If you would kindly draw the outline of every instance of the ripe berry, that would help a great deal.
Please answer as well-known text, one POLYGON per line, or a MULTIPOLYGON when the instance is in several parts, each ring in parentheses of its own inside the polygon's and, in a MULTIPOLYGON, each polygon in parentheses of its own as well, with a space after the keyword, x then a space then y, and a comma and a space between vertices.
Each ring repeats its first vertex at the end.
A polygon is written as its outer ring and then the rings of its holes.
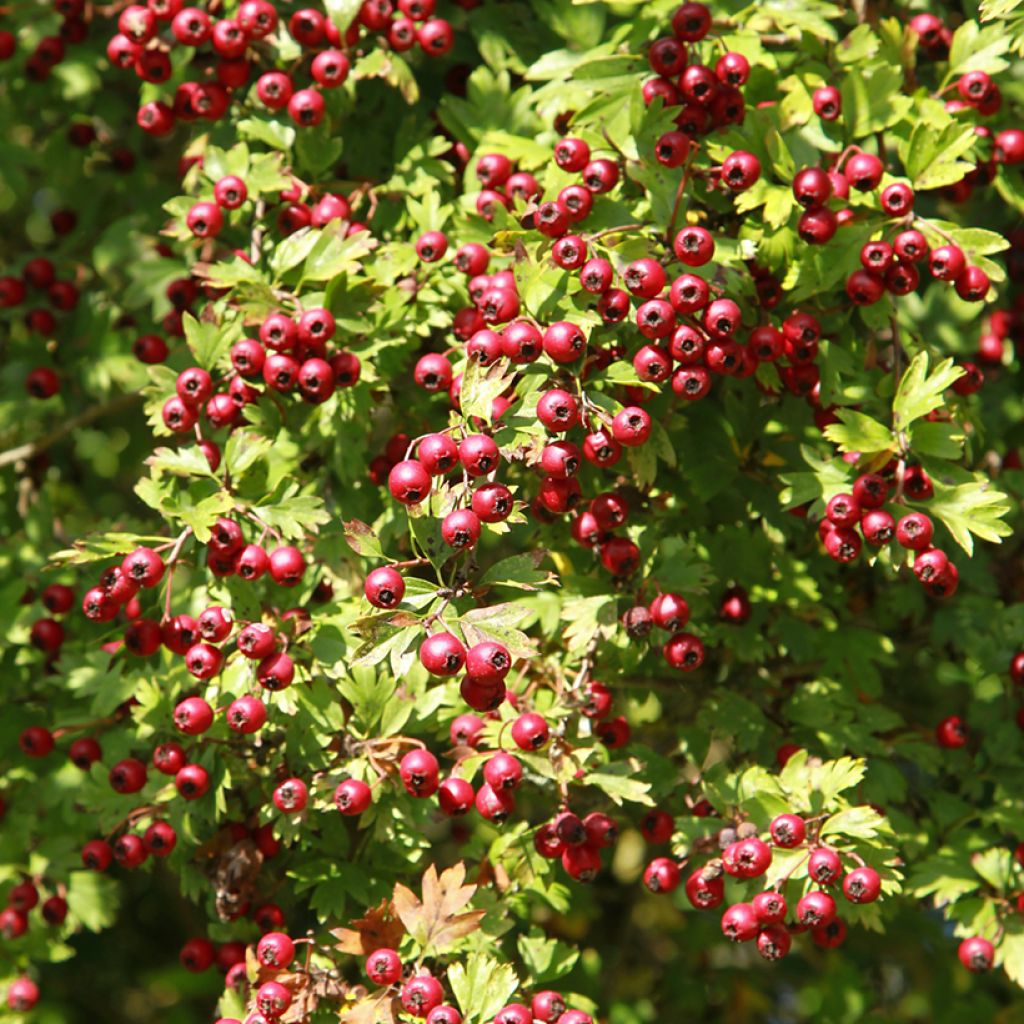
POLYGON ((834 899, 827 893, 820 891, 811 891, 802 897, 798 902, 795 909, 795 917, 798 924, 807 927, 824 927, 830 924, 835 918, 837 910, 834 899))
POLYGON ((754 154, 744 151, 737 151, 730 154, 722 163, 721 172, 722 181, 734 192, 744 191, 748 189, 759 179, 761 172, 760 162, 754 154))
POLYGON ((438 788, 438 800, 440 808, 446 816, 460 816, 466 814, 473 807, 475 794, 471 784, 463 779, 454 776, 443 780, 438 788))
POLYGON ((519 716, 512 725, 511 732, 513 740, 520 749, 526 751, 532 751, 540 749, 548 743, 549 729, 547 722, 541 715, 534 713, 526 713, 519 716))
POLYGON ((370 805, 372 801, 372 794, 368 785, 360 780, 348 779, 339 784, 335 789, 334 798, 335 805, 342 814, 352 816, 362 814, 370 805))
POLYGON ((992 943, 982 937, 973 937, 962 940, 958 948, 958 957, 963 966, 973 973, 986 972, 993 966, 995 952, 992 943))
POLYGON ((440 1005, 443 999, 443 990, 438 980, 429 975, 417 975, 403 985, 400 994, 401 1003, 406 1012, 417 1017, 425 1017, 436 1007, 440 1005))
POLYGON ((176 845, 177 839, 177 832, 168 822, 158 821, 148 827, 142 838, 146 851, 153 856, 166 857, 172 853, 176 845))
POLYGON ((569 875, 576 881, 589 882, 596 878, 601 866, 600 852, 589 846, 581 845, 579 846, 567 846, 561 855, 562 866, 569 875))
POLYGON ((968 742, 969 734, 966 724, 960 716, 951 716, 941 720, 936 729, 937 741, 942 748, 953 749, 964 747, 968 742))
POLYGON ((787 911, 786 901, 782 894, 773 890, 770 890, 756 894, 751 902, 759 922, 763 925, 778 923, 784 921, 787 911))
POLYGON ((81 852, 81 859, 83 864, 87 869, 102 872, 108 869, 113 859, 113 852, 109 844, 103 840, 96 839, 86 843, 81 852))
POLYGON ((295 951, 294 943, 288 935, 282 932, 272 931, 263 935, 256 946, 256 958, 261 966, 273 971, 281 971, 287 969, 294 959, 295 951))
POLYGON ((190 697, 178 703, 175 708, 173 717, 175 725, 179 730, 187 735, 199 735, 207 731, 212 726, 214 714, 210 705, 200 697, 190 697))
POLYGON ((812 851, 808 860, 808 876, 819 885, 833 885, 840 877, 842 870, 841 860, 836 852, 829 848, 822 847, 812 851))
POLYGON ((442 676, 456 675, 466 665, 466 650, 462 643, 452 633, 442 632, 433 635, 424 640, 420 646, 419 657, 422 665, 431 675, 442 676))
POLYGON ((494 791, 513 790, 519 786, 522 776, 522 767, 520 763, 514 756, 499 751, 485 762, 483 770, 483 775, 486 782, 494 791))
POLYGON ((417 749, 405 754, 400 763, 400 775, 405 788, 412 796, 423 798, 431 796, 438 789, 438 763, 436 757, 427 750, 417 749))
POLYGON ((880 159, 872 154, 860 152, 854 155, 847 161, 843 173, 853 187, 861 191, 867 192, 876 188, 884 172, 884 167, 880 159))
POLYGON ((670 667, 686 672, 694 671, 702 665, 705 653, 704 644, 695 636, 688 633, 677 633, 663 646, 663 655, 670 667))
POLYGON ((175 785, 180 795, 187 800, 199 799, 208 792, 210 783, 208 772, 199 765, 190 764, 180 768, 175 777, 175 785))
POLYGON ((98 741, 91 737, 83 737, 73 742, 69 748, 69 757, 73 764, 83 770, 87 770, 102 757, 102 750, 98 741))
POLYGON ((650 862, 644 871, 643 880, 646 887, 653 893, 659 894, 672 892, 678 887, 681 877, 680 869, 675 861, 667 857, 659 857, 650 862))
POLYGON ((837 88, 829 86, 816 89, 812 95, 812 106, 814 111, 822 120, 831 121, 838 119, 842 109, 842 101, 840 92, 837 88))
POLYGON ((266 706, 257 698, 249 696, 244 696, 235 700, 229 706, 225 715, 228 726, 232 731, 244 734, 254 734, 265 724, 267 715, 266 706))
POLYGON ((400 980, 402 973, 402 962, 396 951, 388 948, 380 948, 369 954, 365 962, 365 969, 367 977, 375 984, 381 986, 391 985, 400 980))
POLYGON ((881 881, 877 872, 869 867, 858 867, 844 877, 842 885, 844 895, 850 902, 860 904, 874 902, 881 893, 881 881))
POLYGON ((806 827, 803 819, 796 815, 785 813, 775 817, 770 824, 769 829, 774 844, 782 848, 791 848, 801 845, 806 837, 806 827))
POLYGON ((759 927, 756 914, 752 906, 747 903, 738 903, 729 907, 722 917, 721 924, 722 931, 725 937, 735 942, 748 941, 756 937, 759 927))
POLYGON ((655 625, 659 628, 674 633, 678 632, 689 622, 690 612, 688 604, 682 596, 671 592, 665 592, 655 597, 650 606, 650 612, 655 625))
POLYGON ((115 791, 122 794, 129 794, 137 792, 144 787, 147 777, 146 766, 140 761, 133 758, 127 758, 114 765, 109 774, 109 782, 115 791))

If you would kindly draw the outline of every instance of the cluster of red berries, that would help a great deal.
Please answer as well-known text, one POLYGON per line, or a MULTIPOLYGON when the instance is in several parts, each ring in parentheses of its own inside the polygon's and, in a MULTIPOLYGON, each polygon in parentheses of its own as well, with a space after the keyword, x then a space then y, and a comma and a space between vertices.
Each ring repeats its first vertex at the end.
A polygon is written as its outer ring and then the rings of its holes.
MULTIPOLYGON (((714 909, 725 900, 724 876, 746 881, 762 877, 771 865, 773 847, 783 849, 808 848, 805 861, 811 886, 795 904, 792 924, 785 923, 789 908, 783 890, 787 879, 747 901, 728 906, 720 921, 724 936, 735 942, 755 941, 759 954, 767 960, 779 960, 791 950, 792 934, 810 930, 815 943, 828 949, 840 945, 846 935, 846 926, 838 916, 838 906, 828 889, 840 884, 846 900, 856 905, 874 902, 881 894, 882 883, 878 872, 859 861, 856 867, 844 873, 841 854, 833 848, 808 840, 807 823, 800 816, 786 813, 776 816, 769 825, 769 842, 759 838, 757 827, 750 823, 722 829, 717 836, 722 855, 693 870, 684 885, 688 901, 697 909, 714 909)), ((671 893, 682 881, 681 865, 671 857, 659 857, 647 864, 643 882, 653 893, 671 893)), ((666 838, 671 834, 671 818, 661 811, 668 820, 659 833, 666 838)))
MULTIPOLYGON (((182 371, 176 380, 176 394, 167 399, 162 409, 163 423, 175 433, 188 433, 196 428, 201 412, 212 428, 231 428, 239 422, 245 405, 255 402, 263 392, 254 383, 260 379, 269 391, 284 394, 297 390, 306 403, 319 404, 327 400, 338 387, 350 387, 358 382, 361 366, 357 356, 342 348, 329 353, 327 346, 335 331, 335 320, 327 309, 318 308, 304 311, 297 321, 282 313, 271 313, 259 327, 259 340, 244 337, 231 348, 231 360, 235 372, 224 391, 214 391, 214 379, 208 371, 194 366, 182 371)), ((220 463, 220 450, 209 441, 202 441, 201 446, 213 471, 220 463)))
POLYGON ((701 640, 693 634, 682 631, 689 621, 690 611, 688 603, 682 595, 672 592, 659 592, 649 605, 637 604, 627 610, 622 617, 623 625, 631 639, 645 639, 656 628, 669 633, 670 637, 662 648, 664 659, 673 668, 688 672, 696 670, 703 664, 705 649, 701 640))
POLYGON ((933 484, 922 466, 896 464, 883 469, 883 474, 864 474, 857 478, 850 493, 844 492, 835 495, 826 503, 825 514, 819 524, 819 536, 829 556, 838 562, 847 563, 856 560, 862 550, 861 537, 872 549, 879 550, 894 540, 905 550, 914 554, 913 570, 916 578, 930 595, 940 598, 950 597, 957 589, 959 575, 955 565, 943 551, 933 546, 934 526, 930 517, 921 512, 907 512, 898 521, 883 507, 888 501, 890 486, 885 474, 891 476, 902 471, 902 480, 898 480, 896 502, 901 501, 903 495, 915 501, 925 501, 933 495, 933 484))
POLYGON ((47 926, 54 927, 62 925, 68 913, 68 905, 65 898, 63 886, 58 886, 56 892, 40 903, 40 894, 36 882, 31 879, 26 878, 12 886, 7 895, 7 905, 0 913, 0 937, 6 940, 18 938, 26 933, 30 925, 29 913, 38 906, 41 919, 47 926))
POLYGON ((658 76, 643 82, 643 98, 648 105, 659 97, 667 108, 681 108, 674 118, 680 130, 664 137, 658 143, 658 158, 668 166, 678 166, 685 158, 690 148, 689 138, 732 124, 742 123, 745 113, 745 101, 741 87, 747 82, 750 71, 749 61, 739 53, 727 51, 717 58, 714 68, 690 58, 700 56, 700 45, 712 28, 712 13, 703 3, 688 2, 676 9, 671 18, 672 35, 657 39, 648 48, 647 57, 650 67, 658 76))
MULTIPOLYGON (((40 82, 47 80, 54 68, 64 60, 67 54, 67 46, 83 42, 89 34, 89 23, 95 11, 83 0, 53 0, 53 10, 61 19, 57 34, 41 36, 25 62, 25 74, 29 81, 40 82)), ((13 58, 17 50, 17 36, 10 30, 0 29, 0 62, 13 58)))
MULTIPOLYGON (((159 99, 142 104, 136 116, 139 126, 154 137, 172 133, 177 122, 216 121, 228 114, 233 97, 248 84, 254 67, 278 64, 278 56, 271 40, 278 27, 279 11, 271 0, 244 0, 233 17, 214 19, 202 8, 184 6, 184 0, 148 0, 147 4, 129 4, 119 15, 116 34, 108 42, 107 56, 113 66, 132 71, 145 83, 168 82, 172 74, 171 50, 176 46, 185 47, 209 59, 205 79, 179 83, 170 104, 159 99)), ((255 83, 255 95, 269 111, 286 109, 291 119, 302 128, 320 124, 327 110, 323 91, 343 86, 352 66, 347 52, 359 43, 364 30, 382 35, 395 51, 406 51, 418 42, 424 53, 436 58, 449 52, 454 42, 453 28, 445 19, 432 17, 436 0, 398 0, 400 16, 395 18, 391 0, 365 0, 344 36, 329 15, 312 6, 290 12, 286 26, 288 34, 305 52, 301 64, 311 83, 296 89, 297 68, 264 71, 255 83)))
MULTIPOLYGON (((55 661, 65 640, 65 629, 58 619, 68 613, 74 605, 75 593, 73 588, 65 584, 56 583, 47 585, 40 595, 40 601, 51 617, 38 618, 31 626, 29 638, 32 645, 44 654, 48 663, 55 661)), ((32 600, 32 595, 28 594, 27 599, 32 600)))
MULTIPOLYGON (((0 276, 0 310, 18 307, 27 301, 30 290, 44 293, 52 309, 61 312, 71 311, 78 305, 79 291, 71 281, 58 279, 52 261, 44 257, 33 257, 25 263, 20 276, 10 275, 0 276)), ((60 389, 60 380, 55 371, 48 367, 36 367, 29 372, 25 381, 26 392, 34 398, 44 399, 54 396, 60 389)), ((51 309, 36 305, 25 313, 25 324, 31 332, 45 337, 53 334, 57 327, 57 319, 51 309)))
MULTIPOLYGON (((372 951, 364 961, 365 976, 373 985, 395 991, 405 1013, 431 1024, 461 1024, 463 1018, 457 1008, 445 1002, 444 988, 437 978, 423 970, 409 971, 396 950, 383 946, 372 951)), ((491 1024, 593 1024, 592 1016, 584 1012, 567 1008, 565 1000, 556 991, 546 990, 534 994, 529 1005, 521 1003, 509 1004, 497 1012, 491 1024)), ((257 945, 254 957, 265 974, 284 976, 295 960, 297 942, 284 932, 274 931, 264 935, 257 945)), ((268 1024, 281 1016, 291 1004, 294 995, 286 985, 272 977, 259 986, 254 997, 255 1011, 246 1018, 245 1024, 268 1024)), ((216 1024, 241 1024, 237 1019, 223 1018, 216 1024)))

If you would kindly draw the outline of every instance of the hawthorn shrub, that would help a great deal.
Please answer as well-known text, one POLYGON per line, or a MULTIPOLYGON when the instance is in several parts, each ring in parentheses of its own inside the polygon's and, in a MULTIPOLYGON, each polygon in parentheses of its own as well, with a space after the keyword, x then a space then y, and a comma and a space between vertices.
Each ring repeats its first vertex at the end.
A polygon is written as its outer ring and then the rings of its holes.
POLYGON ((637 1024, 665 1020, 996 1020, 1024 982, 1024 625, 1018 521, 1021 467, 1024 211, 1024 11, 1012 0, 954 9, 838 4, 408 0, 110 4, 23 2, 0 20, 0 147, 3 551, 2 959, 9 1019, 341 1024, 637 1024))

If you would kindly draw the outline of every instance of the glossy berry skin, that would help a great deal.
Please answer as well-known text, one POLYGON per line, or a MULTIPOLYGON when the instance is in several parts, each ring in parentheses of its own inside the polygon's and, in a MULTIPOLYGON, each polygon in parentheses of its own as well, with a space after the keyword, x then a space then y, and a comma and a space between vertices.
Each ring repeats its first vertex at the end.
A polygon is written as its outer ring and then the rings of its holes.
POLYGON ((173 742, 161 744, 155 748, 152 758, 153 765, 161 774, 174 775, 186 764, 186 757, 185 752, 181 745, 173 742))
POLYGON ((73 742, 69 749, 69 758, 75 766, 84 771, 88 770, 92 764, 100 760, 102 756, 102 750, 98 741, 91 737, 83 737, 73 742))
POLYGON ((429 975, 417 975, 403 985, 400 992, 400 1000, 405 1011, 411 1015, 420 1018, 424 1018, 443 1001, 443 990, 441 984, 433 977, 429 975))
POLYGON ((774 818, 770 824, 769 830, 773 843, 780 848, 793 848, 801 845, 806 840, 806 826, 802 818, 793 814, 780 814, 774 818))
POLYGON ((489 785, 485 783, 476 790, 474 804, 477 811, 485 820, 497 825, 503 824, 515 810, 515 801, 513 793, 506 791, 496 791, 489 785))
POLYGON ((598 851, 589 846, 581 845, 579 846, 567 846, 560 857, 563 868, 572 879, 586 883, 594 880, 601 869, 601 859, 598 851))
POLYGON ((547 722, 541 715, 532 712, 520 715, 512 725, 511 734, 514 742, 520 750, 529 751, 539 750, 547 744, 549 737, 549 728, 547 722))
POLYGON ((426 1020, 427 1024, 462 1024, 463 1019, 461 1013, 453 1006, 446 1004, 442 1004, 433 1008, 427 1015, 426 1020))
POLYGON ((761 167, 760 162, 754 154, 744 151, 736 151, 728 156, 723 162, 721 169, 721 179, 731 191, 738 192, 748 190, 758 180, 761 174, 761 167))
POLYGON ((483 773, 484 779, 489 786, 496 791, 513 790, 518 787, 522 778, 522 767, 519 761, 512 755, 502 752, 497 752, 484 764, 483 773))
POLYGON ((690 616, 690 610, 687 602, 681 595, 670 592, 666 592, 658 595, 652 602, 649 609, 654 625, 663 630, 674 633, 678 632, 688 623, 690 616))
POLYGON ((427 750, 417 749, 404 755, 399 765, 401 780, 407 792, 414 797, 421 798, 429 797, 437 791, 439 766, 436 757, 427 750))
POLYGON ((835 919, 837 910, 834 899, 826 893, 819 891, 811 891, 802 897, 798 902, 795 909, 795 919, 801 925, 809 927, 825 927, 835 919))
POLYGON ((418 460, 405 460, 397 463, 389 472, 388 485, 393 498, 403 504, 411 506, 421 503, 430 493, 431 479, 429 474, 418 460))
POLYGON ((871 191, 877 187, 884 172, 884 167, 880 159, 872 154, 864 153, 857 153, 850 158, 845 165, 843 173, 852 186, 862 192, 871 191))
POLYGON ((255 733, 265 724, 267 716, 266 706, 257 698, 249 696, 244 696, 232 702, 225 713, 225 717, 229 728, 234 732, 246 735, 255 733))
POLYGON ((842 110, 842 100, 839 90, 831 86, 816 89, 812 95, 812 106, 814 111, 822 120, 831 121, 838 119, 842 110))
POLYGON ((444 814, 449 817, 465 815, 474 805, 475 792, 471 784, 465 780, 454 776, 446 779, 440 783, 437 791, 439 807, 444 814))
POLYGON ((697 637, 689 633, 677 633, 663 646, 663 653, 666 661, 670 667, 686 672, 694 671, 702 665, 705 653, 704 645, 697 637))
POLYGON ((860 904, 875 902, 881 892, 881 880, 878 874, 874 869, 865 866, 857 868, 850 872, 843 878, 842 887, 844 895, 850 902, 860 904))
POLYGON ((643 877, 644 884, 650 892, 658 894, 665 894, 673 892, 678 886, 681 879, 681 875, 679 867, 675 861, 667 857, 659 857, 650 862, 645 869, 643 877))
POLYGON ((180 769, 175 776, 175 786, 181 796, 187 800, 199 799, 208 792, 210 784, 209 776, 206 770, 199 765, 189 764, 180 769))
POLYGON ((142 838, 143 843, 147 853, 159 857, 167 857, 173 852, 177 841, 177 833, 168 822, 158 821, 148 827, 142 838))
POLYGON ((769 890, 756 894, 751 902, 756 915, 760 924, 764 925, 782 922, 786 918, 787 908, 786 901, 782 894, 773 890, 769 890))
POLYGON ((841 860, 836 852, 829 848, 822 847, 812 851, 808 860, 808 874, 811 879, 820 885, 834 885, 838 880, 842 872, 841 860))
POLYGON ((419 658, 423 666, 431 675, 442 676, 453 676, 462 670, 466 662, 466 650, 462 643, 452 634, 444 632, 435 634, 424 640, 419 649, 419 658))
POLYGON ((364 583, 364 593, 368 601, 375 607, 383 609, 391 609, 401 603, 405 593, 405 582, 399 571, 387 566, 371 570, 364 583))
POLYGON ((137 792, 143 788, 146 782, 147 774, 145 765, 140 760, 129 758, 121 761, 114 765, 109 774, 110 785, 117 792, 123 794, 129 794, 137 792))
POLYGON ((728 908, 723 915, 721 922, 722 931, 725 937, 735 942, 749 941, 757 936, 759 925, 756 914, 752 906, 747 903, 738 903, 728 908))
POLYGON ((401 959, 395 950, 388 948, 380 948, 369 954, 365 962, 365 971, 369 980, 378 986, 386 986, 394 984, 400 980, 403 969, 401 959))
POLYGON ((958 948, 958 957, 962 965, 973 973, 981 973, 989 971, 993 965, 995 952, 992 943, 982 937, 970 937, 962 941, 958 948))
POLYGON ((936 728, 936 735, 939 746, 949 749, 955 749, 963 747, 967 744, 969 737, 968 729, 964 721, 958 716, 951 716, 942 720, 936 728))
POLYGON ((213 710, 206 701, 198 697, 191 697, 179 702, 174 711, 174 722, 179 731, 192 736, 199 735, 207 731, 213 723, 213 710))
POLYGON ((360 780, 348 779, 339 784, 335 789, 334 798, 335 805, 342 814, 349 816, 356 816, 362 814, 370 805, 372 801, 372 794, 369 786, 360 780))
POLYGON ((781 959, 787 955, 792 945, 792 938, 790 933, 782 924, 772 924, 761 930, 757 936, 756 943, 759 955, 765 960, 774 961, 781 959))
POLYGON ((113 860, 113 852, 109 844, 103 840, 96 839, 88 842, 82 847, 81 858, 83 864, 87 869, 102 872, 106 871, 110 866, 113 860))

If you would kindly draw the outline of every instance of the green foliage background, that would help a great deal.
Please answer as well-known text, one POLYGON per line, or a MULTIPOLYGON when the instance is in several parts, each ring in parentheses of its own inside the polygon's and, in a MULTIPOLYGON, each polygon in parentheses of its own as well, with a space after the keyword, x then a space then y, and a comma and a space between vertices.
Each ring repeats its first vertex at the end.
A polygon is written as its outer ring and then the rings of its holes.
MULTIPOLYGON (((411 382, 416 357, 448 347, 452 314, 467 304, 465 284, 452 270, 419 268, 412 243, 425 229, 488 244, 514 264, 524 307, 542 321, 573 319, 601 340, 640 344, 635 328, 605 328, 575 278, 550 264, 549 247, 501 210, 492 224, 475 214, 475 174, 448 159, 453 138, 475 153, 504 151, 553 194, 574 179, 552 163, 557 118, 572 111, 572 132, 626 163, 627 181, 596 203, 588 234, 639 221, 646 230, 594 241, 618 266, 662 247, 680 179, 650 157, 672 114, 643 104, 644 44, 666 31, 675 4, 532 0, 450 10, 457 47, 439 62, 367 46, 321 128, 301 131, 248 100, 228 118, 154 141, 136 129, 137 79, 107 66, 103 18, 44 83, 27 80, 17 59, 0 68, 0 269, 15 274, 28 256, 44 253, 79 284, 81 300, 47 340, 28 332, 16 310, 0 318, 0 449, 45 442, 45 454, 1 463, 0 646, 5 706, 0 729, 6 816, 0 826, 0 883, 30 872, 68 883, 72 913, 58 937, 35 923, 27 937, 0 945, 0 964, 10 977, 32 964, 41 978, 40 1024, 206 1021, 223 986, 214 971, 196 978, 175 965, 180 942, 193 935, 253 942, 255 924, 214 920, 210 886, 194 851, 229 821, 272 822, 286 849, 266 865, 263 884, 285 908, 292 934, 344 924, 432 863, 497 864, 512 880, 503 896, 481 887, 484 928, 446 953, 453 958, 500 951, 529 983, 556 980, 612 1024, 682 1021, 1023 1021, 1024 920, 1005 914, 998 973, 974 978, 956 964, 956 935, 989 934, 1024 882, 1012 852, 1024 835, 1024 753, 1007 666, 1021 641, 1020 470, 996 467, 1024 440, 1018 357, 1010 352, 974 397, 950 396, 946 359, 975 352, 984 310, 939 284, 853 311, 842 290, 862 243, 887 225, 874 194, 850 196, 858 219, 822 251, 799 243, 790 185, 796 170, 853 142, 872 148, 883 132, 892 180, 910 181, 928 240, 952 237, 989 273, 1003 306, 1015 297, 999 254, 1024 209, 1021 169, 1000 166, 993 184, 957 205, 940 192, 986 156, 985 141, 933 95, 970 69, 998 74, 1005 102, 997 126, 1017 126, 1024 101, 1024 13, 1011 1, 941 11, 957 28, 949 61, 917 65, 904 8, 776 1, 713 4, 724 44, 752 61, 745 123, 706 138, 710 162, 743 148, 761 158, 763 179, 736 198, 694 182, 681 215, 712 225, 718 250, 707 272, 752 311, 751 253, 783 283, 783 309, 810 308, 823 320, 822 401, 848 410, 823 436, 807 402, 758 392, 750 380, 717 379, 711 398, 683 408, 664 393, 651 402, 657 437, 621 466, 645 579, 686 595, 709 658, 694 675, 678 675, 616 624, 636 586, 615 589, 591 552, 570 542, 565 524, 542 525, 522 514, 486 534, 469 575, 476 592, 453 603, 449 620, 506 643, 540 677, 571 680, 585 657, 614 690, 634 733, 626 752, 607 752, 583 726, 574 742, 587 776, 537 757, 516 817, 500 832, 475 819, 459 842, 431 808, 392 785, 356 830, 331 809, 333 781, 372 770, 357 752, 338 765, 332 740, 412 735, 440 753, 461 703, 455 683, 433 684, 414 660, 420 620, 440 608, 446 573, 431 516, 410 516, 367 478, 367 465, 397 429, 414 436, 460 418, 411 382), (164 651, 143 663, 98 649, 124 630, 69 616, 69 639, 52 670, 26 641, 41 608, 24 597, 56 579, 85 589, 119 551, 190 527, 200 539, 230 509, 253 512, 290 539, 307 538, 321 568, 295 594, 209 577, 195 545, 175 579, 175 612, 229 602, 240 619, 307 603, 320 574, 335 586, 298 643, 301 685, 270 696, 269 741, 199 749, 216 787, 207 799, 184 805, 153 775, 141 796, 165 806, 181 840, 167 863, 101 878, 80 870, 81 843, 113 829, 133 805, 108 789, 108 765, 172 737, 171 709, 196 686, 180 661, 164 651), (673 847, 680 855, 716 823, 686 812, 703 795, 722 816, 738 808, 760 826, 789 805, 832 815, 838 840, 886 871, 886 896, 876 907, 843 910, 852 926, 842 949, 824 952, 805 939, 778 965, 722 940, 717 915, 693 912, 682 893, 654 898, 638 880, 650 855, 636 827, 653 802, 678 815, 673 847), (278 302, 275 288, 330 307, 363 368, 362 381, 317 407, 260 398, 224 449, 230 494, 195 449, 171 439, 158 414, 178 371, 194 363, 224 369, 230 344, 278 302), (255 269, 230 254, 252 236, 248 215, 233 218, 207 274, 230 293, 211 302, 211 320, 191 321, 165 366, 144 368, 130 347, 169 313, 165 287, 200 259, 183 214, 224 173, 238 173, 272 205, 286 171, 342 193, 373 183, 356 213, 373 231, 344 240, 327 230, 268 236, 255 269), (905 447, 938 481, 929 509, 961 573, 959 593, 934 603, 891 557, 839 567, 822 555, 813 524, 826 501, 856 477, 841 451, 888 456, 905 447), (558 781, 572 787, 576 806, 615 813, 624 833, 598 883, 585 889, 529 852, 528 833, 555 810, 558 781), (17 735, 32 723, 63 727, 108 716, 134 696, 130 720, 103 730, 104 762, 85 777, 59 752, 37 764, 18 753, 17 735), (369 619, 360 584, 370 567, 423 550, 440 572, 410 586, 413 621, 397 627, 369 619), (326 771, 306 822, 287 821, 267 803, 279 765, 304 777, 326 771), (753 616, 741 627, 716 620, 722 590, 739 582, 751 593, 753 616), (825 81, 840 84, 845 115, 831 126, 812 116, 810 92, 825 81), (23 377, 38 364, 57 368, 63 389, 44 403, 24 398, 23 377), (899 390, 875 358, 896 330, 912 370, 899 390), (965 717, 973 738, 962 751, 937 748, 933 728, 952 713, 965 717), (780 778, 774 756, 783 742, 806 748, 815 774, 801 757, 780 778), (83 150, 68 142, 69 124, 92 122, 100 139, 83 150), (71 235, 54 236, 48 216, 70 206, 79 220, 71 235), (137 156, 132 171, 114 171, 110 154, 125 145, 137 156), (353 519, 370 524, 378 541, 350 544, 353 519), (939 428, 923 417, 946 401, 953 417, 939 428), (885 816, 835 819, 871 803, 885 816), (205 162, 181 171, 184 150, 205 162), (786 511, 812 502, 807 521, 786 511)), ((534 403, 551 370, 537 363, 516 378, 517 402, 495 432, 504 449, 526 453, 539 446, 534 403)), ((511 379, 465 370, 461 415, 484 417, 511 379)), ((24 52, 57 23, 45 5, 27 2, 8 15, 24 52)), ((594 403, 613 411, 635 376, 627 359, 587 382, 594 403)), ((250 666, 233 661, 212 690, 218 698, 249 692, 250 666)), ((536 704, 556 719, 571 717, 570 704, 542 686, 536 704)), ((586 469, 587 496, 615 484, 618 473, 586 469)), ((518 464, 508 479, 528 501, 537 478, 518 464)), ((189 71, 177 57, 171 86, 143 86, 141 100, 163 95, 189 71)), ((759 382, 778 385, 774 367, 762 365, 759 382)), ((343 24, 352 4, 327 4, 343 24)), ((160 618, 163 591, 144 612, 160 618)))

